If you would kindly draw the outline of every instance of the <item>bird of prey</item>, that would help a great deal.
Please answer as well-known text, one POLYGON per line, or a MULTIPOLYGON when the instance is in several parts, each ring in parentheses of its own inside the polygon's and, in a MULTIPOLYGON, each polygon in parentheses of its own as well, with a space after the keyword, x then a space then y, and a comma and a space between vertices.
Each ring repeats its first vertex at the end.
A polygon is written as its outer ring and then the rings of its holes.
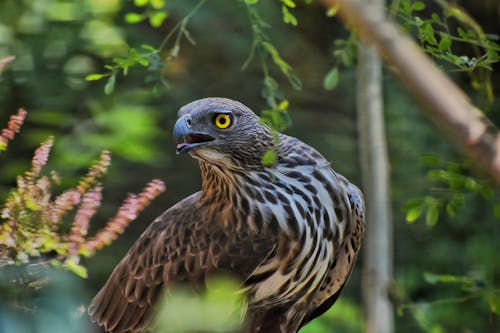
POLYGON ((297 139, 283 134, 278 134, 261 122, 251 109, 239 102, 223 98, 206 98, 189 103, 180 109, 174 131, 178 154, 188 153, 198 161, 202 176, 202 189, 174 205, 155 220, 145 231, 115 268, 105 285, 94 298, 89 308, 90 317, 107 331, 116 333, 141 332, 147 329, 158 297, 165 288, 175 288, 174 284, 187 284, 202 291, 206 278, 221 271, 233 273, 241 279, 248 302, 243 331, 251 333, 295 333, 304 325, 330 308, 336 300, 350 275, 361 244, 364 227, 364 205, 362 192, 344 177, 331 169, 329 163, 319 152, 297 139), (274 150, 276 158, 274 165, 264 165, 261 158, 268 150, 274 150))

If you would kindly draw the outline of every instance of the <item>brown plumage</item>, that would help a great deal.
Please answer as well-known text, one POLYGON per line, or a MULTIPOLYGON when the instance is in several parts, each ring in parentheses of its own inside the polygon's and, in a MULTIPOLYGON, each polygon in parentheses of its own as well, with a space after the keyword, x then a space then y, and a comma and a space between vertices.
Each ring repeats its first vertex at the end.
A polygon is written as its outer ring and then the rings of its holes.
POLYGON ((364 227, 364 208, 362 195, 358 188, 331 169, 328 162, 315 150, 297 139, 281 134, 276 144, 271 130, 260 122, 251 110, 239 102, 221 98, 208 98, 193 102, 181 108, 174 132, 176 139, 184 139, 177 146, 177 153, 188 152, 199 161, 203 181, 202 190, 177 203, 154 221, 146 230, 116 267, 105 285, 95 297, 89 308, 90 317, 109 332, 139 332, 146 329, 157 299, 163 289, 181 283, 189 284, 196 290, 202 290, 207 277, 219 271, 230 271, 240 278, 247 295, 248 304, 244 332, 294 332, 332 306, 350 275, 360 246, 364 227), (261 162, 263 154, 272 148, 276 153, 277 161, 273 166, 264 166, 261 162))

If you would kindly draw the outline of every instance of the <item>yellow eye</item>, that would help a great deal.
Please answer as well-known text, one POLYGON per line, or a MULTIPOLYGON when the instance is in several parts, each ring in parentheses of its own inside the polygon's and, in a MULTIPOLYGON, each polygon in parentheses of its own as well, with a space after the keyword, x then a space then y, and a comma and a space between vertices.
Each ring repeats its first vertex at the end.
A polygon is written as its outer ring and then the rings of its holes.
POLYGON ((231 124, 231 119, 230 115, 221 113, 219 114, 217 114, 214 119, 214 122, 217 127, 221 129, 225 129, 229 127, 231 124))

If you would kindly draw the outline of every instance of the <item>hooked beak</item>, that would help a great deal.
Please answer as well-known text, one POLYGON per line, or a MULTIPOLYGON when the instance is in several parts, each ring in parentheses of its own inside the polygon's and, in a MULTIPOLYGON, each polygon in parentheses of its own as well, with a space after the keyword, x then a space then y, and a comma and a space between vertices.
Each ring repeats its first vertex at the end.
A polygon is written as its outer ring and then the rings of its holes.
POLYGON ((192 131, 189 123, 189 119, 184 116, 179 118, 175 124, 173 132, 174 141, 177 143, 176 150, 176 154, 182 154, 188 152, 193 149, 197 147, 205 144, 216 139, 209 135, 199 131, 192 131))

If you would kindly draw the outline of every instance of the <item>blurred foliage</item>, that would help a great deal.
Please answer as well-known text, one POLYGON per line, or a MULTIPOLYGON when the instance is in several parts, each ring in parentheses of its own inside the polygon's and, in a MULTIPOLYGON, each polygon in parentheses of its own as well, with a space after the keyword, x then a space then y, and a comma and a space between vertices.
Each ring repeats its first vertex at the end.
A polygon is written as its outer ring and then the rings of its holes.
MULTIPOLYGON (((469 169, 463 163, 457 162, 443 162, 439 155, 425 155, 420 159, 426 167, 431 168, 427 173, 427 177, 431 184, 431 195, 421 198, 414 199, 407 202, 404 208, 406 212, 406 220, 410 223, 414 222, 425 213, 425 223, 432 228, 438 221, 440 213, 445 212, 451 218, 455 217, 466 204, 466 196, 479 196, 486 201, 490 201, 494 198, 495 192, 491 184, 484 180, 479 180, 470 174, 469 169)), ((494 209, 495 216, 499 218, 497 204, 494 209)))
POLYGON ((244 298, 240 288, 240 283, 236 280, 229 277, 219 276, 215 276, 207 281, 206 291, 200 294, 194 293, 187 289, 183 289, 181 285, 166 293, 160 302, 160 306, 156 315, 155 330, 159 332, 185 333, 192 332, 236 332, 241 328, 245 307, 244 298))
MULTIPOLYGON (((0 196, 4 201, 16 183, 14 179, 28 169, 34 147, 51 135, 57 140, 46 168, 58 170, 62 184, 51 186, 55 194, 76 186, 77 180, 102 150, 112 151, 114 157, 102 196, 116 198, 104 201, 89 227, 89 234, 105 227, 106 219, 118 209, 116 202, 146 182, 150 175, 169 179, 169 197, 144 212, 143 223, 130 224, 129 231, 86 263, 84 257, 81 264, 89 269, 89 280, 76 280, 70 275, 59 281, 45 262, 9 266, 1 269, 0 331, 17 332, 98 331, 88 327, 86 315, 75 321, 126 250, 152 219, 178 200, 199 189, 199 173, 193 160, 174 157, 175 146, 169 135, 178 108, 189 101, 207 96, 224 96, 240 100, 261 113, 264 122, 310 143, 332 161, 332 166, 359 184, 356 154, 353 81, 358 40, 331 17, 338 8, 326 10, 314 1, 242 1, 84 0, 7 0, 0 2, 0 59, 12 54, 18 58, 0 75, 0 121, 5 124, 12 112, 21 106, 31 111, 21 133, 1 156, 0 196), (44 278, 32 272, 37 266, 51 272, 44 278), (49 283, 39 290, 28 283, 40 280, 49 283), (13 277, 26 276, 24 284, 11 284, 13 277)), ((497 255, 500 251, 498 193, 463 160, 420 115, 418 109, 393 77, 384 76, 387 129, 390 148, 395 225, 395 268, 394 301, 400 311, 396 319, 397 332, 495 332, 500 330, 498 288, 500 279, 497 255), (421 155, 440 158, 437 163, 421 162, 421 155), (416 200, 418 208, 401 209, 410 200, 416 200), (415 223, 404 223, 411 209, 420 210, 411 214, 415 223)), ((500 86, 497 61, 498 9, 495 1, 482 2, 467 0, 448 3, 400 0, 392 2, 393 13, 426 49, 488 114, 494 123, 500 124, 499 102, 494 99, 500 86)), ((349 285, 334 307, 301 330, 305 332, 361 332, 363 319, 359 291, 359 269, 355 269, 349 285)), ((165 315, 191 319, 196 305, 201 317, 207 304, 222 304, 219 309, 226 309, 225 291, 193 304, 182 293, 165 307, 165 315)), ((262 162, 272 165, 276 157, 269 152, 262 162)), ((71 232, 72 213, 63 223, 67 232, 71 232)))

